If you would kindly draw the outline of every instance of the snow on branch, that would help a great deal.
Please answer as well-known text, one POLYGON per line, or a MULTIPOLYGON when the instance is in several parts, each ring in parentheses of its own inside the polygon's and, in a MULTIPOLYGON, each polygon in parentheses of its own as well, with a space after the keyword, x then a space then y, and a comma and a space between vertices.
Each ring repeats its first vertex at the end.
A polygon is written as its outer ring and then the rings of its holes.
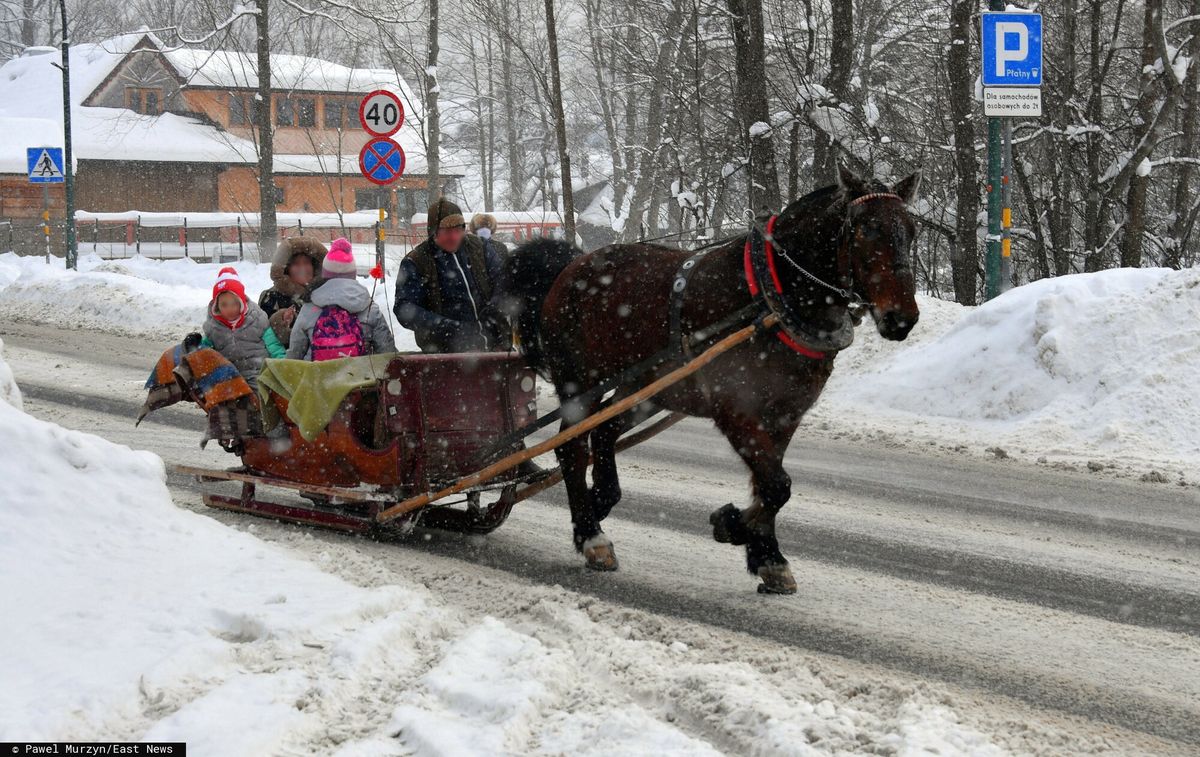
POLYGON ((161 33, 169 33, 181 41, 182 45, 162 48, 161 52, 170 52, 181 48, 185 45, 192 46, 202 45, 220 34, 229 30, 235 22, 245 17, 256 17, 260 12, 258 8, 245 6, 239 3, 234 5, 229 16, 218 24, 210 31, 196 38, 187 37, 178 26, 168 27, 152 30, 142 27, 145 31, 157 35, 161 33))

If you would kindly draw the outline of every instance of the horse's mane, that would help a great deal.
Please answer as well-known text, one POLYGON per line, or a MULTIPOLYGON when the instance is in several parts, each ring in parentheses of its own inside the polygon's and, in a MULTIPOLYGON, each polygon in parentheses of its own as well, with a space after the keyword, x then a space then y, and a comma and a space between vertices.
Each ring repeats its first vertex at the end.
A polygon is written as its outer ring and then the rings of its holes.
MULTIPOLYGON (((799 198, 785 208, 784 214, 793 215, 799 215, 817 218, 836 211, 840 215, 846 200, 844 188, 838 184, 834 184, 819 188, 799 198)), ((885 192, 890 191, 884 184, 875 180, 868 180, 865 187, 867 192, 885 192)))
MULTIPOLYGON (((836 215, 839 223, 846 199, 844 195, 845 189, 837 183, 815 189, 790 203, 780 212, 780 218, 806 217, 822 221, 826 216, 836 215)), ((883 183, 870 179, 867 184, 868 192, 885 192, 890 190, 883 183)), ((712 245, 716 246, 743 239, 747 234, 741 233, 716 240, 712 245)), ((668 250, 676 249, 664 245, 646 242, 635 243, 640 246, 668 250)))
POLYGON ((829 212, 835 207, 840 205, 844 200, 841 187, 835 184, 816 189, 801 197, 788 205, 783 212, 789 215, 802 215, 819 218, 829 212))

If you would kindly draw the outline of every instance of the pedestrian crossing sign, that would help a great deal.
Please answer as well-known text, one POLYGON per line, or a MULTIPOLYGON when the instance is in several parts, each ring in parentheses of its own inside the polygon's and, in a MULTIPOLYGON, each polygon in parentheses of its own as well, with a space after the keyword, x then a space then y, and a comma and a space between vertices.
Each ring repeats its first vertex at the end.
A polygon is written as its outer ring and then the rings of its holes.
POLYGON ((28 179, 32 183, 63 183, 65 179, 63 152, 62 148, 48 147, 27 148, 28 179))

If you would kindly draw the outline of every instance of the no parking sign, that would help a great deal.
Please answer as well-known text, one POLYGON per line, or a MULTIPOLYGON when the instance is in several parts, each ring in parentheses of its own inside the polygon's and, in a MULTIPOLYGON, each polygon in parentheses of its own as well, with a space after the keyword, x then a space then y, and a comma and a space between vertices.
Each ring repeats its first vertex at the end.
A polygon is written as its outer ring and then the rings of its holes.
POLYGON ((361 174, 370 181, 379 185, 386 185, 396 180, 403 173, 406 160, 403 150, 399 144, 390 138, 378 138, 367 143, 360 153, 359 161, 361 174))
POLYGON ((375 137, 362 148, 359 158, 360 171, 365 178, 378 185, 389 185, 401 176, 405 168, 406 158, 403 150, 397 142, 389 138, 402 128, 404 116, 403 104, 395 94, 386 90, 376 90, 363 97, 359 109, 360 122, 364 130, 375 137))

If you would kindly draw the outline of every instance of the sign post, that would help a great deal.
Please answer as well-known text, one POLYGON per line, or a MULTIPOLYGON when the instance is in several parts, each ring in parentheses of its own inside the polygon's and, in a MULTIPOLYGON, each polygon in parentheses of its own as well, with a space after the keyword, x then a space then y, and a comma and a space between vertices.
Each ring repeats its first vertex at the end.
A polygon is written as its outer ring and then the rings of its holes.
MULTIPOLYGON (((29 147, 27 153, 28 179, 30 183, 43 185, 43 196, 42 229, 44 236, 47 264, 51 261, 51 241, 49 184, 64 183, 65 179, 63 149, 54 147, 29 147)), ((68 265, 71 262, 68 256, 68 265)))
MULTIPOLYGON (((359 106, 359 117, 362 128, 373 137, 361 150, 359 158, 360 171, 365 178, 379 186, 389 186, 402 175, 406 164, 406 157, 400 145, 390 137, 398 132, 403 125, 404 115, 403 105, 398 96, 387 90, 375 90, 364 96, 359 106)), ((385 209, 382 203, 378 209, 379 219, 376 225, 376 266, 381 273, 384 269, 385 209)))
POLYGON ((988 119, 988 225, 985 290, 985 300, 992 299, 1011 287, 1011 226, 1012 118, 1041 116, 1042 50, 1042 18, 1040 14, 1021 12, 1003 12, 1005 0, 989 0, 990 12, 982 13, 981 20, 982 78, 985 115, 988 119))

